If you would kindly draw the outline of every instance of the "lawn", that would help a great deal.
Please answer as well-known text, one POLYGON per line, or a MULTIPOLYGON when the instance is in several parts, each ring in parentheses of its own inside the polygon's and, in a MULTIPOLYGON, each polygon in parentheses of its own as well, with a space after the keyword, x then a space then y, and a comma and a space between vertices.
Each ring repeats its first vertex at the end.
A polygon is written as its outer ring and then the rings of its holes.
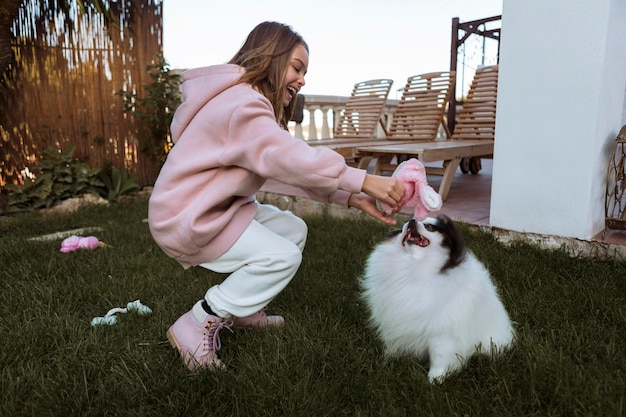
POLYGON ((519 334, 514 348, 500 358, 477 357, 461 372, 440 385, 429 385, 424 367, 412 358, 383 358, 381 344, 367 326, 364 305, 359 299, 358 277, 369 252, 389 228, 372 220, 308 216, 309 237, 301 268, 289 287, 271 304, 271 311, 284 315, 287 325, 281 329, 223 331, 220 355, 228 370, 189 373, 165 338, 166 329, 213 285, 224 277, 199 268, 184 270, 160 251, 151 238, 146 221, 148 204, 142 200, 132 200, 106 207, 86 207, 73 214, 48 216, 38 213, 0 218, 0 314, 1 416, 512 416, 621 416, 625 415, 626 371, 626 263, 614 260, 572 258, 562 251, 545 251, 521 242, 504 246, 488 233, 461 225, 468 245, 492 273, 519 334), (95 234, 109 246, 63 254, 59 251, 61 239, 38 243, 27 238, 82 227, 101 227, 95 234), (154 311, 151 315, 120 314, 116 325, 91 327, 91 319, 137 299, 154 311))

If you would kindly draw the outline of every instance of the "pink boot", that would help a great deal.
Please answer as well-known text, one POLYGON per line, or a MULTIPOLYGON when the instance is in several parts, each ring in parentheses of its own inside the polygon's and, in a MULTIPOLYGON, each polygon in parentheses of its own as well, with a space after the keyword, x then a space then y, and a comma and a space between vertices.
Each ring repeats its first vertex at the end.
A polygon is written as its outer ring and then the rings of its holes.
POLYGON ((266 308, 264 308, 258 312, 246 317, 232 317, 233 327, 241 327, 246 328, 257 327, 274 326, 279 327, 284 324, 284 319, 282 316, 274 315, 266 316, 266 308))
POLYGON ((223 319, 219 317, 208 314, 202 323, 198 322, 190 310, 178 319, 167 331, 167 337, 172 347, 178 350, 181 355, 186 366, 191 370, 193 370, 198 367, 211 367, 218 368, 222 366, 221 362, 217 356, 217 352, 221 347, 219 332, 222 328, 226 328, 232 331, 230 327, 233 323, 233 319, 223 319))

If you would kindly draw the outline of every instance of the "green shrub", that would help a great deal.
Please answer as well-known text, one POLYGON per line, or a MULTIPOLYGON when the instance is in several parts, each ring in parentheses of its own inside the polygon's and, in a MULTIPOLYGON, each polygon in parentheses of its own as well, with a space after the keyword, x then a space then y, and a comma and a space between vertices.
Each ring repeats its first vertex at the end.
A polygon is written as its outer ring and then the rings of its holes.
POLYGON ((48 208, 66 199, 77 197, 87 194, 95 194, 112 201, 117 201, 120 196, 135 194, 142 188, 137 184, 138 174, 129 175, 128 170, 121 170, 109 165, 104 168, 92 168, 74 157, 75 145, 63 150, 50 147, 43 151, 41 157, 31 170, 35 179, 27 180, 20 186, 7 184, 9 212, 27 211, 34 209, 48 208))
POLYGON ((124 106, 124 112, 132 115, 139 124, 138 138, 140 151, 159 161, 163 161, 172 145, 170 131, 170 127, 174 112, 181 102, 180 91, 180 78, 178 74, 172 73, 167 62, 162 55, 158 54, 156 63, 145 68, 152 82, 143 86, 144 96, 139 96, 136 92, 121 90, 116 93, 123 98, 124 106))
POLYGON ((136 194, 141 188, 137 182, 138 178, 138 172, 131 175, 125 170, 120 170, 113 166, 110 165, 101 170, 99 176, 106 188, 106 193, 105 198, 110 201, 117 201, 120 196, 136 194))
POLYGON ((66 199, 90 193, 100 195, 105 186, 99 176, 101 169, 91 168, 84 163, 74 158, 75 145, 63 150, 59 150, 51 147, 44 150, 41 157, 32 169, 34 179, 25 181, 23 185, 19 186, 7 184, 9 211, 19 211, 33 209, 47 208, 66 199))

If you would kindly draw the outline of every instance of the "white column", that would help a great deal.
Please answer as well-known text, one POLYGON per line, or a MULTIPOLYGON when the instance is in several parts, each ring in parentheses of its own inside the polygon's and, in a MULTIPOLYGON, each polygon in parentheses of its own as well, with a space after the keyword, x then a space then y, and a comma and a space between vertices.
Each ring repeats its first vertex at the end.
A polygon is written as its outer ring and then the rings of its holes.
POLYGON ((330 107, 326 106, 321 106, 322 116, 322 130, 321 134, 322 134, 321 138, 329 138, 331 137, 328 118, 329 118, 329 111, 330 107))
POLYGON ((320 107, 318 106, 310 106, 309 108, 308 106, 309 114, 309 125, 308 140, 317 140, 318 136, 315 118, 315 111, 320 107))
POLYGON ((621 127, 626 83, 626 0, 527 0, 503 2, 503 11, 498 100, 490 221, 491 226, 512 230, 589 239, 604 228, 604 204, 606 172, 615 137, 621 127))
POLYGON ((302 124, 300 123, 296 123, 294 127, 294 137, 299 139, 303 139, 304 138, 303 133, 302 124))

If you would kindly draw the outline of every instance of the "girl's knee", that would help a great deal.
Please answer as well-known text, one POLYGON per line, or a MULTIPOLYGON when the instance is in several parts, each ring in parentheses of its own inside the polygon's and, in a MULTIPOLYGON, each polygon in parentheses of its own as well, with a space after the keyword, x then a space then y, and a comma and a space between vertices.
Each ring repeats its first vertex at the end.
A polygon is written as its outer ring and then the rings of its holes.
POLYGON ((297 269, 300 265, 302 261, 302 252, 298 246, 294 245, 286 254, 285 252, 285 257, 284 259, 287 264, 291 267, 297 269))
POLYGON ((297 244, 300 248, 300 250, 302 250, 306 241, 308 234, 308 227, 304 220, 300 219, 302 218, 297 218, 297 225, 294 229, 298 232, 296 232, 299 237, 297 244))

